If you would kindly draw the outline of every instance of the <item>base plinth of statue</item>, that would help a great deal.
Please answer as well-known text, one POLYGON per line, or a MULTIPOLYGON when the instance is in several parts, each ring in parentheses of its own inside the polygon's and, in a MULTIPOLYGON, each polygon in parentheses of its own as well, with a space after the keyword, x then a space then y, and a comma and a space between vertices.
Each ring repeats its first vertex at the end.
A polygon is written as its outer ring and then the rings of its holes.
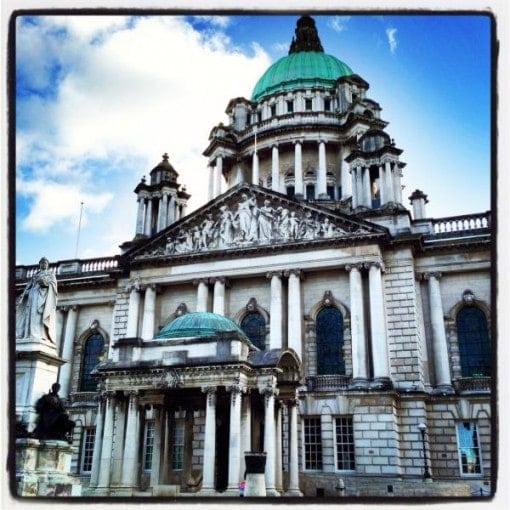
POLYGON ((27 497, 41 496, 54 497, 64 497, 81 496, 82 488, 79 479, 71 473, 71 460, 73 453, 76 453, 76 448, 64 441, 52 440, 40 440, 28 438, 16 439, 16 484, 18 496, 27 497))
POLYGON ((245 458, 246 472, 244 493, 244 497, 265 497, 268 495, 266 492, 265 476, 266 452, 245 452, 245 458))

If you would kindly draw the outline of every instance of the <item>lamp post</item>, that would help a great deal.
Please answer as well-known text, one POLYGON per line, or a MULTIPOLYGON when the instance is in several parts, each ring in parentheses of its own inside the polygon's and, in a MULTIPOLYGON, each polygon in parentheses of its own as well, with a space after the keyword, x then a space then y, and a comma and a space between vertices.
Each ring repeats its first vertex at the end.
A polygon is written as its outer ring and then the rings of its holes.
POLYGON ((428 465, 426 452, 425 437, 426 426, 423 422, 418 425, 418 429, 419 429, 421 434, 423 451, 424 465, 424 470, 423 479, 427 481, 431 481, 431 476, 428 465))

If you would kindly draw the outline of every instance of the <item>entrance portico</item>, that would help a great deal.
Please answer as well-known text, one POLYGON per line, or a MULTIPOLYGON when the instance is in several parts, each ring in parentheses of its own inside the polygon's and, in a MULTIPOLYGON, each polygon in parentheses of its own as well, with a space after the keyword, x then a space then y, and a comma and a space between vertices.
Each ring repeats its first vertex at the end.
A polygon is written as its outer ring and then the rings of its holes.
MULTIPOLYGON (((192 313, 180 317, 165 327, 154 339, 140 342, 139 359, 133 362, 128 355, 132 339, 118 342, 116 348, 120 351, 116 361, 109 360, 102 363, 95 370, 104 390, 99 405, 99 415, 105 416, 103 430, 98 430, 98 439, 104 436, 116 444, 124 444, 121 476, 98 476, 111 471, 111 459, 94 450, 92 481, 98 480, 94 490, 106 495, 133 495, 144 489, 160 495, 170 486, 179 492, 210 496, 217 494, 239 496, 238 486, 245 473, 244 451, 266 451, 266 495, 279 496, 281 489, 298 496, 297 477, 291 475, 289 487, 282 487, 281 480, 282 426, 286 426, 287 437, 297 438, 297 421, 289 407, 288 420, 281 424, 280 409, 290 401, 295 402, 301 371, 300 360, 292 349, 273 349, 260 352, 231 320, 219 315, 210 313, 192 313)), ((297 458, 293 448, 289 448, 288 466, 291 473, 298 473, 297 458)))

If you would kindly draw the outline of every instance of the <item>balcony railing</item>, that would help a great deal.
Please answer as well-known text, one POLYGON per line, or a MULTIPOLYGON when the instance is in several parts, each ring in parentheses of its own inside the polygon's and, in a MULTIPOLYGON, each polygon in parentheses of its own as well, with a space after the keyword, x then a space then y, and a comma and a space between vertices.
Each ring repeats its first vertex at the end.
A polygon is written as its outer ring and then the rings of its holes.
POLYGON ((455 390, 459 393, 474 392, 484 392, 482 393, 490 392, 491 388, 491 377, 487 376, 477 376, 473 377, 467 377, 458 379, 454 382, 454 386, 455 390))
POLYGON ((475 230, 485 229, 489 230, 491 227, 491 213, 489 212, 474 214, 434 219, 433 218, 432 223, 434 234, 444 234, 462 232, 467 232, 475 230))
MULTIPOLYGON (((65 260, 50 264, 49 269, 54 272, 57 276, 72 276, 81 275, 102 274, 110 272, 118 269, 118 257, 107 257, 88 259, 76 260, 65 260)), ((28 266, 17 266, 15 275, 17 280, 22 280, 30 278, 39 269, 39 265, 32 265, 28 266)))
POLYGON ((348 389, 351 378, 350 376, 340 375, 317 375, 315 376, 310 376, 306 378, 306 386, 309 391, 328 391, 341 390, 348 389))

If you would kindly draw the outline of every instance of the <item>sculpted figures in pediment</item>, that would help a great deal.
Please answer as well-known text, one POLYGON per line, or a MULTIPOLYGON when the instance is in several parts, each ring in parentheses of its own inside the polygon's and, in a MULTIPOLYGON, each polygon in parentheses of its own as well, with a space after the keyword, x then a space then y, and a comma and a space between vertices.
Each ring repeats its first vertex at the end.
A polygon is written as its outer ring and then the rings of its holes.
MULTIPOLYGON (((350 233, 358 233, 369 232, 366 228, 354 223, 345 230, 324 214, 304 209, 293 210, 283 205, 275 206, 274 201, 266 197, 261 205, 254 194, 243 193, 237 204, 223 203, 216 212, 209 212, 198 222, 191 221, 187 224, 183 224, 177 233, 169 236, 165 247, 158 250, 166 255, 180 254, 221 249, 249 247, 254 245, 308 240, 327 239, 344 236, 350 233)), ((154 250, 150 255, 155 255, 154 250)))

